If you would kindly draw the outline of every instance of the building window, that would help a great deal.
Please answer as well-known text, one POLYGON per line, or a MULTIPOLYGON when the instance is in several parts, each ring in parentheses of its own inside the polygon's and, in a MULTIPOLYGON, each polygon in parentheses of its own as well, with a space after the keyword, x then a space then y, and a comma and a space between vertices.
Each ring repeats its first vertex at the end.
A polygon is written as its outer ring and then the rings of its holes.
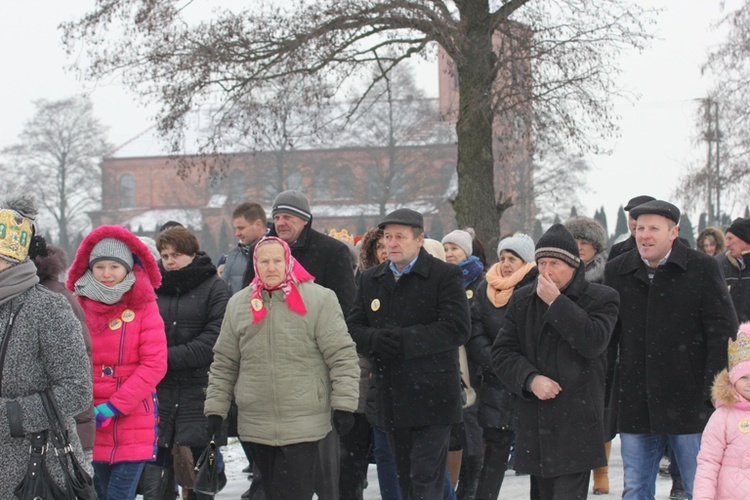
POLYGON ((129 174, 124 174, 120 179, 119 193, 120 195, 120 208, 131 208, 135 206, 135 185, 133 176, 129 174))
POLYGON ((326 166, 320 166, 315 173, 313 181, 313 185, 315 193, 315 198, 319 200, 328 200, 332 198, 331 180, 330 171, 329 172, 330 167, 326 166))
POLYGON ((339 167, 337 174, 338 178, 338 198, 354 198, 355 196, 354 192, 355 188, 355 178, 351 168, 347 165, 339 167))
POLYGON ((231 201, 236 204, 245 201, 246 182, 244 173, 240 170, 233 170, 229 176, 229 183, 230 181, 229 192, 231 201))
POLYGON ((209 195, 212 196, 218 194, 223 194, 223 175, 221 171, 217 169, 210 170, 208 177, 208 183, 209 195))

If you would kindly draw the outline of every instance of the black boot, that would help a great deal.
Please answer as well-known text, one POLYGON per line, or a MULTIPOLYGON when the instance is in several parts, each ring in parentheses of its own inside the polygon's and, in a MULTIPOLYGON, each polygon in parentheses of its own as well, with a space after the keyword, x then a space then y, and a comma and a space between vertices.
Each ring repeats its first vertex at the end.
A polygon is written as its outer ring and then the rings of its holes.
POLYGON ((174 477, 170 469, 161 467, 155 464, 147 463, 142 472, 139 484, 144 500, 174 500, 176 497, 174 477))
POLYGON ((458 487, 456 491, 456 496, 458 500, 475 500, 477 489, 482 467, 482 455, 478 456, 468 456, 463 459, 460 473, 458 487))

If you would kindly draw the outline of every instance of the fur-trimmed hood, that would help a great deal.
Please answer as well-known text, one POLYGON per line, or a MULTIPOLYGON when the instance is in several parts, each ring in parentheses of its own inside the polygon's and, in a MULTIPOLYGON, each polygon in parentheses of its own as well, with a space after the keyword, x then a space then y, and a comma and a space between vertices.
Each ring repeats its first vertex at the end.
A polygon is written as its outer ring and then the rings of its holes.
POLYGON ((698 250, 703 251, 703 242, 708 236, 712 236, 716 242, 716 249, 714 255, 718 255, 726 250, 726 243, 725 236, 722 230, 713 226, 709 226, 704 229, 699 235, 696 241, 698 250))
POLYGON ((70 269, 66 286, 70 291, 75 292, 75 282, 84 275, 88 269, 90 256, 94 247, 104 238, 114 238, 123 242, 130 248, 134 258, 133 272, 136 278, 136 282, 131 291, 127 292, 123 299, 131 305, 137 307, 155 300, 156 296, 154 289, 159 287, 161 283, 161 274, 157 264, 147 246, 136 236, 123 226, 105 225, 97 228, 86 236, 80 246, 70 269))
POLYGON ((750 408, 750 402, 740 396, 735 389, 730 379, 728 371, 725 369, 718 373, 715 377, 712 389, 712 397, 715 407, 727 406, 731 406, 739 404, 744 406, 750 408))

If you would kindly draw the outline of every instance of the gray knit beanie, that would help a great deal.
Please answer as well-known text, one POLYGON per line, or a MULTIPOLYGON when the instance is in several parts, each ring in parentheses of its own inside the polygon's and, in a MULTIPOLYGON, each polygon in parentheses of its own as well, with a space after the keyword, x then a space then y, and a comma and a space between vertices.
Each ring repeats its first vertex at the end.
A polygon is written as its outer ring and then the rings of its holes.
POLYGON ((512 236, 503 239, 499 242, 497 250, 498 258, 503 250, 508 250, 514 252, 525 262, 533 262, 535 259, 535 248, 533 239, 527 235, 522 233, 517 233, 512 236))
POLYGON ((580 216, 576 216, 568 219, 565 223, 566 227, 576 239, 582 239, 588 241, 591 245, 595 247, 597 253, 600 253, 607 248, 607 236, 605 230, 597 220, 588 217, 580 216))
POLYGON ((303 193, 297 190, 287 190, 278 194, 273 203, 272 210, 272 217, 279 213, 285 213, 296 216, 305 221, 309 221, 312 217, 308 200, 303 193))
POLYGON ((105 260, 109 260, 117 262, 123 265, 126 269, 128 273, 131 272, 134 264, 133 254, 129 247, 123 242, 114 238, 104 238, 95 245, 89 257, 89 269, 97 262, 105 260))
POLYGON ((473 239, 470 233, 463 230, 457 229, 445 235, 441 241, 442 244, 451 243, 459 247, 465 254, 468 259, 472 254, 473 247, 472 243, 473 239))

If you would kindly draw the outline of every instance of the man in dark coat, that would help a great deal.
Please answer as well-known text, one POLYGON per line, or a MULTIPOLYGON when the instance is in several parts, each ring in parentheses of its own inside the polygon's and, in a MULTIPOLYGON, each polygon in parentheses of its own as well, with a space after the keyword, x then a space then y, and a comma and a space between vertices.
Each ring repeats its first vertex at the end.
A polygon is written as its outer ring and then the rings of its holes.
MULTIPOLYGON (((315 279, 315 283, 335 292, 344 316, 350 311, 355 291, 355 285, 352 270, 351 254, 347 246, 342 242, 311 228, 313 218, 307 198, 299 190, 287 190, 278 194, 273 203, 272 211, 273 227, 269 231, 268 236, 275 236, 285 241, 290 247, 292 255, 315 279)), ((334 429, 319 443, 319 462, 316 466, 315 492, 321 500, 338 500, 339 470, 340 458, 339 437, 334 429)), ((243 282, 243 288, 247 286, 255 276, 253 262, 250 258, 243 282)), ((252 486, 246 498, 251 498, 256 489, 252 486)), ((253 254, 255 243, 249 249, 249 255, 253 254)))
POLYGON ((562 224, 554 224, 537 242, 535 255, 540 275, 536 282, 515 292, 508 307, 504 324, 492 348, 492 366, 502 382, 518 396, 516 439, 515 470, 531 474, 531 499, 586 498, 591 470, 606 465, 603 418, 606 368, 606 352, 617 318, 619 301, 617 293, 608 287, 587 282, 576 239, 562 224))
POLYGON ((689 248, 677 238, 680 212, 673 204, 662 201, 652 201, 633 208, 630 213, 637 221, 636 237, 637 249, 608 262, 604 283, 618 290, 621 300, 619 320, 610 347, 610 359, 617 359, 619 383, 614 392, 619 401, 618 427, 620 432, 624 472, 624 499, 653 498, 659 462, 667 441, 674 453, 687 494, 691 495, 702 431, 712 411, 710 391, 714 375, 727 366, 727 339, 734 336, 739 325, 717 261, 713 258, 689 248))
POLYGON ((423 217, 410 209, 399 209, 389 214, 378 226, 384 230, 388 260, 362 273, 353 307, 347 319, 350 332, 360 353, 374 358, 374 368, 378 426, 385 430, 395 458, 402 495, 405 500, 442 498, 442 492, 451 426, 462 421, 462 409, 458 347, 466 343, 470 332, 470 316, 461 268, 436 259, 423 249, 423 217))
POLYGON ((750 253, 750 219, 736 218, 726 232, 726 241, 727 249, 725 253, 719 254, 716 258, 719 262, 740 324, 750 320, 750 271, 749 262, 745 262, 746 254, 750 253))
POLYGON ((628 212, 628 228, 630 232, 630 235, 627 239, 613 245, 610 249, 608 256, 608 260, 612 260, 620 255, 636 248, 635 235, 636 222, 630 213, 631 210, 637 206, 644 203, 655 200, 654 197, 647 195, 641 195, 630 199, 626 206, 624 207, 624 211, 628 212))

